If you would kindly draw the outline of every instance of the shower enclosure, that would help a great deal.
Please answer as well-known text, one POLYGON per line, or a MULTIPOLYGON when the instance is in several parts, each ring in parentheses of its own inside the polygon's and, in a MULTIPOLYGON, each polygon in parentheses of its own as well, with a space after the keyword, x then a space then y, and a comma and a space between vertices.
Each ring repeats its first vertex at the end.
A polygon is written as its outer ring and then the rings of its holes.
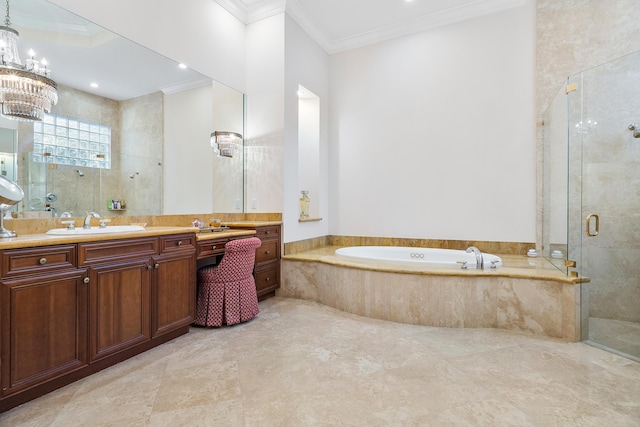
POLYGON ((544 161, 543 255, 568 274, 588 277, 591 281, 581 285, 581 321, 582 339, 589 343, 640 361, 640 133, 634 130, 640 123, 640 51, 570 76, 566 84, 545 113, 543 129, 544 161))

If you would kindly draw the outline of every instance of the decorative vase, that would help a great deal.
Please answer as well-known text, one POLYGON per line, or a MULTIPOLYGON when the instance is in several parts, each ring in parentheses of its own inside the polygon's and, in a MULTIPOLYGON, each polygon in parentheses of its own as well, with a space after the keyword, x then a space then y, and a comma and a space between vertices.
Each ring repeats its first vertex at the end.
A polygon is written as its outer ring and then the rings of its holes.
POLYGON ((308 196, 309 191, 303 190, 302 192, 302 196, 299 201, 300 205, 300 219, 308 219, 309 217, 309 208, 310 200, 308 196))

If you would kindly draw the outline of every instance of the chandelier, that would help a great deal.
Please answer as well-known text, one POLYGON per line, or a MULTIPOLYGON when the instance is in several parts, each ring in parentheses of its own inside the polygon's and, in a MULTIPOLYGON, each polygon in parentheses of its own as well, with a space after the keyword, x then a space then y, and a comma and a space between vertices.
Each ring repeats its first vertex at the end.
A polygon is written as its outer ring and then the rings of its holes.
POLYGON ((226 131, 216 131, 212 133, 210 143, 218 157, 227 157, 232 158, 234 153, 242 144, 242 135, 238 133, 226 131))
POLYGON ((34 59, 35 53, 31 50, 28 54, 32 57, 26 61, 26 65, 22 65, 18 52, 18 46, 19 32, 10 27, 9 0, 7 0, 5 25, 0 27, 0 95, 1 115, 10 119, 29 121, 41 121, 46 113, 51 112, 51 107, 57 103, 58 99, 56 83, 49 78, 50 74, 46 60, 38 61, 34 59))

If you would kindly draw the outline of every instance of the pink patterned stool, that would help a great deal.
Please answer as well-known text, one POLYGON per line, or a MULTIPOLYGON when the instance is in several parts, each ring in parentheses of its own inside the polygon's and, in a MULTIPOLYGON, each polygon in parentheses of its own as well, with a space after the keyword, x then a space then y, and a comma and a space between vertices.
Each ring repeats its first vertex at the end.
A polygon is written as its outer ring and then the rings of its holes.
POLYGON ((255 283, 252 273, 255 259, 255 251, 261 244, 260 239, 254 237, 250 238, 229 241, 225 246, 225 253, 217 266, 204 267, 198 270, 198 289, 195 324, 202 326, 213 326, 232 325, 249 320, 256 316, 259 312, 255 283))

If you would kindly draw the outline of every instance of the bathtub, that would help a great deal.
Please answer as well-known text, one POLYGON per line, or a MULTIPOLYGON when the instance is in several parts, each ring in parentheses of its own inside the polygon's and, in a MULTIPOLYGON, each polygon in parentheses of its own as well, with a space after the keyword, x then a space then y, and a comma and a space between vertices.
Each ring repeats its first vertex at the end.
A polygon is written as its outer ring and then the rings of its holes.
MULTIPOLYGON (((337 249, 334 253, 338 256, 354 260, 365 261, 372 261, 396 264, 405 264, 429 267, 439 267, 463 269, 476 269, 477 262, 475 254, 460 250, 427 248, 384 246, 355 246, 337 249)), ((502 259, 495 255, 483 253, 484 268, 497 268, 502 266, 502 259)))

